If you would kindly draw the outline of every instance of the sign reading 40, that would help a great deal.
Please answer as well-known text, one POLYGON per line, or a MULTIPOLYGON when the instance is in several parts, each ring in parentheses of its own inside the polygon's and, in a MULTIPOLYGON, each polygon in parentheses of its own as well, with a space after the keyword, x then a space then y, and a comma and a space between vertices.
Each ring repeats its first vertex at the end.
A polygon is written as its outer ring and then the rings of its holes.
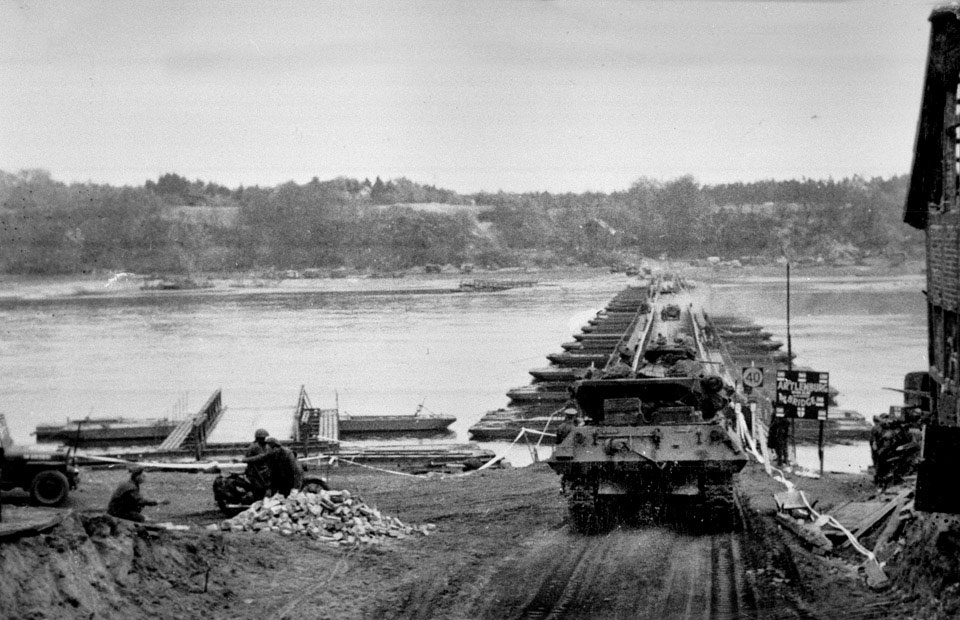
POLYGON ((741 374, 743 385, 752 388, 758 388, 763 385, 764 375, 764 369, 761 367, 752 366, 750 367, 743 367, 741 374))

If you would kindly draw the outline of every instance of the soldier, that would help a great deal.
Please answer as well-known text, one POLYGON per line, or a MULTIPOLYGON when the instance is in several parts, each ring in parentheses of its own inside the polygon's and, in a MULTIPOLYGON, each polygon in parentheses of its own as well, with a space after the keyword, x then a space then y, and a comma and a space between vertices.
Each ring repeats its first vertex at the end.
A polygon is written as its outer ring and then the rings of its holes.
POLYGON ((789 427, 789 423, 786 418, 782 417, 774 416, 771 420, 768 432, 767 446, 774 451, 777 466, 782 466, 789 463, 788 449, 789 427))
POLYGON ((275 491, 285 496, 289 495, 290 491, 294 489, 300 489, 303 483, 304 474, 303 469, 296 456, 290 449, 282 445, 274 438, 270 438, 271 442, 271 454, 274 460, 274 465, 271 469, 271 475, 275 477, 273 485, 275 491))
POLYGON ((870 442, 871 454, 874 465, 874 483, 884 488, 891 484, 898 484, 905 477, 917 472, 921 441, 921 427, 925 420, 923 413, 919 408, 903 408, 899 414, 882 414, 874 417, 874 427, 871 434, 870 442))
POLYGON ((147 506, 154 506, 162 504, 169 504, 168 500, 158 501, 143 498, 140 493, 140 487, 144 478, 144 469, 139 466, 132 466, 130 470, 130 478, 119 485, 112 495, 108 504, 107 513, 114 517, 137 522, 142 522, 146 520, 142 513, 142 507, 147 506))
POLYGON ((701 412, 704 420, 711 420, 728 406, 729 400, 724 393, 724 384, 722 378, 715 376, 706 376, 701 375, 700 383, 700 387, 702 391, 700 406, 701 412))
POLYGON ((564 417, 564 421, 558 427, 555 438, 555 444, 559 445, 574 428, 574 418, 576 417, 576 413, 571 411, 566 413, 564 417))
POLYGON ((267 463, 263 461, 250 462, 249 459, 265 454, 269 451, 266 441, 269 436, 269 432, 262 428, 255 431, 255 439, 248 447, 244 455, 244 462, 248 463, 245 473, 246 477, 251 483, 253 492, 261 499, 271 485, 270 476, 270 469, 267 463))
POLYGON ((269 436, 269 432, 267 430, 260 428, 255 431, 254 440, 248 447, 244 456, 247 457, 259 455, 268 451, 266 440, 269 436))
POLYGON ((301 488, 303 481, 303 468, 292 451, 280 444, 279 440, 268 436, 265 441, 268 447, 267 452, 251 457, 243 458, 248 465, 266 465, 269 470, 269 475, 271 482, 271 488, 274 493, 279 493, 285 496, 289 494, 291 490, 301 488))

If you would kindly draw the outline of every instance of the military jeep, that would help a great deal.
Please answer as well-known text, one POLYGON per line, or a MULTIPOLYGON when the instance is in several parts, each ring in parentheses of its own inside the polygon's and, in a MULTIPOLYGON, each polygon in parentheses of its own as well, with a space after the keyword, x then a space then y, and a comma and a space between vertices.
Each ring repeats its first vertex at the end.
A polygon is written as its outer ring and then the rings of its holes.
POLYGON ((62 447, 55 450, 43 450, 38 448, 10 445, 6 447, 0 447, 0 490, 10 490, 16 488, 21 488, 29 493, 33 502, 42 506, 56 506, 61 504, 67 499, 70 490, 75 489, 79 481, 79 471, 70 455, 69 451, 62 447))

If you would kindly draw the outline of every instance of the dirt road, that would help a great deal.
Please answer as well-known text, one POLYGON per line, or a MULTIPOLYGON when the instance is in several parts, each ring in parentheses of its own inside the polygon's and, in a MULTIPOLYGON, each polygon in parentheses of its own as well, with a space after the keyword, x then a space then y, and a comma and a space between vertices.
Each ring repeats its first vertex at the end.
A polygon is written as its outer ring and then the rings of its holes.
POLYGON ((498 574, 487 586, 492 593, 487 606, 477 617, 484 618, 548 619, 605 618, 613 619, 647 617, 669 620, 721 620, 752 617, 753 598, 745 584, 743 566, 739 561, 739 534, 704 536, 677 533, 665 528, 648 528, 636 530, 615 530, 602 535, 584 536, 571 533, 565 528, 540 535, 524 553, 506 560, 498 574))
MULTIPOLYGON (((739 483, 749 517, 741 532, 700 536, 664 526, 625 528, 588 536, 571 532, 556 475, 543 465, 519 470, 492 471, 464 478, 413 479, 353 472, 331 471, 331 485, 361 494, 367 502, 409 524, 435 523, 433 535, 388 540, 379 545, 335 546, 305 538, 241 532, 139 532, 132 526, 112 530, 97 516, 123 472, 90 471, 72 502, 86 521, 66 531, 0 546, 0 617, 137 619, 141 618, 222 620, 248 618, 412 619, 618 619, 694 620, 907 617, 890 613, 889 601, 865 590, 843 564, 834 569, 815 558, 789 551, 771 519, 762 517, 775 487, 761 472, 748 467, 739 483)), ((144 492, 173 502, 147 511, 150 519, 198 525, 216 520, 208 476, 189 476, 150 472, 144 492)), ((838 490, 852 493, 855 482, 838 490)))

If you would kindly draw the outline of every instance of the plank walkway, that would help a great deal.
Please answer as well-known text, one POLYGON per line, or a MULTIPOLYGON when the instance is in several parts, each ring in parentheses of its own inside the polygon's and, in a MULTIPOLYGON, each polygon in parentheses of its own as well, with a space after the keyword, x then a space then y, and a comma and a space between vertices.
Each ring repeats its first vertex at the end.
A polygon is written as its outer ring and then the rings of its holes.
POLYGON ((298 402, 294 414, 294 441, 307 442, 319 440, 319 442, 339 442, 340 438, 339 421, 339 408, 330 409, 314 408, 311 403, 304 386, 301 386, 298 402))
POLYGON ((160 445, 157 451, 174 451, 180 449, 188 439, 193 439, 194 442, 199 443, 201 448, 206 444, 206 439, 223 417, 225 409, 222 405, 221 390, 217 389, 200 410, 195 414, 180 422, 160 445))

